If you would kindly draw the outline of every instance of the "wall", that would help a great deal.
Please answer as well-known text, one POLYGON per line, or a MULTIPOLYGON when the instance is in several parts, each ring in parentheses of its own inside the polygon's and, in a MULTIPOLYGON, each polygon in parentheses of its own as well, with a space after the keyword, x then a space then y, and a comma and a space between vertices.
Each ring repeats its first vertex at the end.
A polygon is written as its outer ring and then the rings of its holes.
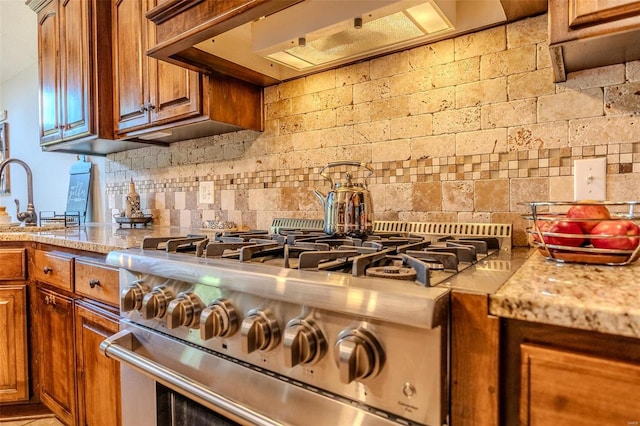
MULTIPOLYGON (((572 200, 572 168, 575 158, 607 157, 607 198, 613 200, 638 199, 640 136, 639 117, 640 61, 571 74, 566 83, 554 84, 547 46, 547 23, 544 15, 265 88, 266 132, 239 132, 173 144, 170 148, 147 148, 110 155, 106 164, 106 214, 116 214, 123 209, 128 180, 134 180, 146 211, 153 214, 156 223, 199 227, 205 219, 231 220, 243 226, 267 228, 275 217, 321 217, 322 213, 312 187, 329 188, 317 172, 327 162, 347 159, 368 163, 376 171, 369 181, 377 219, 419 221, 514 222, 516 244, 525 244, 525 222, 520 215, 529 208, 518 203, 535 200, 572 200), (198 205, 197 192, 199 181, 214 181, 216 198, 212 205, 198 205)), ((353 179, 363 182, 362 172, 353 179)))
MULTIPOLYGON (((77 160, 76 155, 42 152, 39 146, 38 76, 37 17, 35 13, 25 5, 23 0, 1 0, 0 5, 0 56, 2 60, 2 73, 0 77, 0 109, 7 110, 8 136, 10 157, 21 159, 30 166, 33 176, 34 202, 37 211, 55 211, 60 213, 65 211, 69 179, 69 168, 77 160)), ((7 206, 7 211, 15 218, 15 208, 14 199, 20 199, 21 210, 26 210, 27 202, 26 174, 19 165, 10 164, 11 194, 0 194, 0 206, 7 206)), ((88 158, 94 165, 92 200, 92 209, 88 214, 89 220, 104 221, 104 197, 105 189, 104 168, 105 158, 92 156, 88 158)))

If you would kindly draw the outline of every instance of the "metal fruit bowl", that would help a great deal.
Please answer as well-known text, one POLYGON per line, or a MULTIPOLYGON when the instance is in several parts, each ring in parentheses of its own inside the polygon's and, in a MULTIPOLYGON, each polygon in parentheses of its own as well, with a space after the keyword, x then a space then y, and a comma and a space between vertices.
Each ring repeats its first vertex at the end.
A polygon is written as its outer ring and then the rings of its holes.
MULTIPOLYGON (((619 221, 628 220, 638 224, 640 217, 636 209, 640 208, 640 201, 627 201, 623 202, 605 201, 572 202, 566 201, 556 202, 537 202, 521 203, 530 206, 531 213, 522 216, 531 221, 530 225, 526 230, 529 236, 529 241, 532 246, 537 247, 540 253, 547 258, 559 262, 607 265, 627 265, 636 261, 640 256, 640 243, 635 249, 627 250, 608 248, 595 248, 590 241, 594 235, 587 233, 568 233, 552 232, 546 229, 553 222, 599 223, 604 219, 573 218, 567 217, 566 212, 573 206, 577 205, 590 206, 605 206, 610 212, 611 218, 606 220, 619 221), (548 242, 550 240, 556 240, 554 244, 548 242)), ((627 235, 598 234, 598 240, 611 240, 629 238, 627 235)), ((640 234, 637 238, 640 242, 640 234)))

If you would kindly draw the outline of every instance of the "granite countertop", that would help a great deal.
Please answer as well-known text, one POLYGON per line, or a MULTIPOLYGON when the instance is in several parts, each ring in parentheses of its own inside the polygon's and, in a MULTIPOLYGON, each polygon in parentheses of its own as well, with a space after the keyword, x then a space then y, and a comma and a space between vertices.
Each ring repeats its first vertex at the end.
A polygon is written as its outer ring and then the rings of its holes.
POLYGON ((132 228, 122 228, 117 224, 106 224, 90 223, 77 227, 35 227, 31 229, 18 227, 0 231, 0 241, 32 241, 64 247, 106 254, 110 251, 129 248, 139 248, 144 237, 161 237, 192 234, 205 234, 216 230, 190 229, 175 227, 161 227, 155 226, 132 228))
POLYGON ((640 262, 625 266, 608 266, 561 263, 546 259, 536 251, 496 293, 490 296, 490 313, 497 316, 594 331, 636 338, 640 338, 640 262))
MULTIPOLYGON (((559 263, 546 259, 535 251, 500 289, 490 296, 489 312, 497 316, 594 331, 636 338, 640 338, 640 262, 626 266, 608 266, 559 263)), ((103 254, 115 250, 140 247, 142 240, 146 237, 158 237, 216 232, 211 230, 151 226, 142 228, 122 228, 117 224, 104 224, 90 223, 79 227, 61 228, 38 227, 30 229, 18 228, 0 229, 0 241, 32 241, 103 254)))

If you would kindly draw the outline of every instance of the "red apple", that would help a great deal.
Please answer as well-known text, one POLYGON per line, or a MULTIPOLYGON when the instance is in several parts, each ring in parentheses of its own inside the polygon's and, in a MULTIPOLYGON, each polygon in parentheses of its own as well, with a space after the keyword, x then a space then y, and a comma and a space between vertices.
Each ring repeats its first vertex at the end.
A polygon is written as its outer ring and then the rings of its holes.
POLYGON ((591 230, 591 241, 594 247, 598 248, 607 249, 632 250, 636 248, 640 242, 640 226, 629 220, 607 220, 599 223, 591 230), (593 237, 600 234, 603 238, 593 237), (605 235, 610 237, 605 238, 605 235))
POLYGON ((585 241, 584 232, 578 223, 567 221, 555 221, 550 223, 548 229, 544 232, 548 233, 567 234, 573 234, 569 236, 565 236, 543 235, 543 238, 546 244, 576 247, 581 246, 585 241))
MULTIPOLYGON (((536 223, 537 227, 540 231, 542 233, 547 232, 551 222, 547 220, 537 220, 536 223)), ((539 235, 536 229, 536 227, 535 227, 531 230, 533 231, 531 235, 533 241, 539 243, 541 242, 539 235)))
POLYGON ((571 207, 566 214, 567 218, 574 219, 590 219, 592 220, 581 222, 575 222, 581 226, 585 233, 590 233, 593 228, 598 224, 600 220, 606 220, 610 219, 610 213, 607 207, 601 204, 590 204, 593 203, 598 203, 595 201, 585 200, 579 202, 571 207))

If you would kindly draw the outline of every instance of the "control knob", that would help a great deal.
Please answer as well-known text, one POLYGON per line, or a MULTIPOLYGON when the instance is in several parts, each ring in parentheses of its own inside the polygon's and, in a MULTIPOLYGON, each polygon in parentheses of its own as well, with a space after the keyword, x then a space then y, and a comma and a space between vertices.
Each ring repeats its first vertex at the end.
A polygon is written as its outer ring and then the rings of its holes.
POLYGON ((199 318, 200 313, 205 305, 201 301, 194 293, 183 292, 178 294, 176 298, 170 302, 167 308, 167 328, 172 329, 182 326, 193 328, 198 328, 199 318))
POLYGON ((379 372, 383 366, 385 357, 383 349, 376 337, 370 332, 362 327, 355 329, 344 330, 339 334, 338 339, 334 347, 334 354, 339 370, 340 382, 347 384, 355 380, 360 380, 375 377, 379 372))
POLYGON ((121 310, 124 312, 128 312, 134 310, 140 310, 142 306, 143 296, 149 291, 149 287, 142 281, 136 281, 121 291, 121 310))
POLYGON ((290 321, 285 328, 283 336, 283 340, 285 359, 285 366, 291 368, 299 364, 311 364, 316 362, 323 357, 327 350, 327 343, 322 331, 314 321, 310 319, 305 319, 297 318, 290 321))
POLYGON ((165 315, 168 303, 173 299, 173 294, 167 289, 163 287, 154 287, 152 291, 146 294, 142 302, 141 312, 144 319, 162 318, 165 315))
POLYGON ((200 316, 200 335, 203 340, 207 340, 216 337, 220 337, 224 338, 232 336, 238 330, 238 314, 236 309, 229 299, 221 298, 213 301, 203 310, 200 316))
POLYGON ((257 350, 268 351, 276 347, 280 340, 280 329, 278 325, 277 320, 271 311, 267 310, 262 310, 254 309, 249 311, 247 316, 242 323, 241 328, 241 333, 242 337, 241 342, 243 352, 247 353, 251 353, 257 350))

